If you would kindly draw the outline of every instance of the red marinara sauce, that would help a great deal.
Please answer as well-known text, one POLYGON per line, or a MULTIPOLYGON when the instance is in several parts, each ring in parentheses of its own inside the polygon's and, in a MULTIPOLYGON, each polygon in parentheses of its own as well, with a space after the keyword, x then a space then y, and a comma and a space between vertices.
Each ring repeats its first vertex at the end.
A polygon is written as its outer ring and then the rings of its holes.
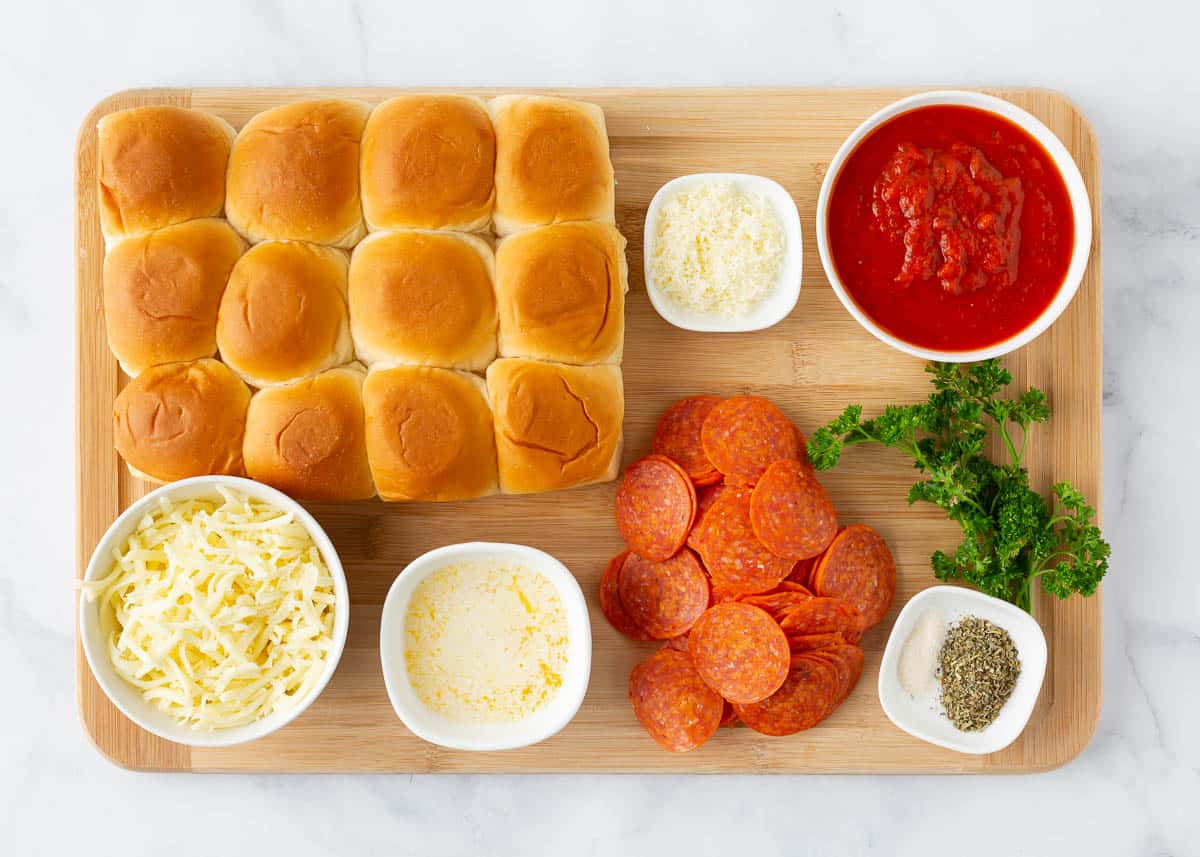
POLYGON ((845 162, 834 183, 828 211, 828 238, 834 265, 850 296, 869 317, 896 337, 917 346, 946 351, 967 351, 994 345, 1024 330, 1051 304, 1063 284, 1073 251, 1074 220, 1066 185, 1051 157, 1029 133, 1001 116, 974 107, 937 105, 914 109, 887 121, 864 139, 845 162))

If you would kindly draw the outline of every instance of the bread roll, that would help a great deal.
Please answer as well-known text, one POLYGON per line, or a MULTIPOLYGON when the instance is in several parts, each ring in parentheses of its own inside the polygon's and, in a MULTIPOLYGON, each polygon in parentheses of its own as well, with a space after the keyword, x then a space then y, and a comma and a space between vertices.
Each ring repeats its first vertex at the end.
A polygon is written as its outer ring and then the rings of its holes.
POLYGON ((493 281, 494 262, 491 247, 476 237, 454 232, 403 231, 370 234, 354 251, 349 272, 349 306, 354 347, 360 359, 369 364, 384 361, 482 371, 496 355, 496 303, 493 281))
POLYGON ((223 219, 197 219, 119 241, 108 250, 103 267, 104 314, 109 346, 126 373, 133 377, 149 366, 209 357, 216 353, 216 331, 218 307, 232 268, 246 248, 245 242, 223 219))
POLYGON ((489 105, 497 140, 495 184, 496 198, 493 219, 496 234, 507 235, 525 228, 567 221, 590 220, 615 224, 613 175, 603 112, 593 104, 552 97, 509 95, 494 99, 489 105))
POLYGON ((99 210, 102 232, 109 239, 135 235, 188 220, 220 215, 224 204, 226 171, 234 130, 227 122, 209 113, 172 106, 160 105, 127 109, 106 115, 98 122, 98 150, 97 165, 99 210))
POLYGON ((261 387, 298 380, 354 359, 346 304, 348 260, 344 251, 302 242, 270 241, 255 246, 245 253, 234 267, 220 305, 217 327, 217 341, 222 359, 250 385, 261 387))
POLYGON ((623 395, 621 371, 615 366, 581 367, 515 358, 495 360, 487 369, 487 386, 494 415, 500 484, 503 494, 519 494, 554 490, 614 479, 618 473, 622 443, 623 395))
POLYGON ((226 215, 236 229, 253 242, 274 239, 293 239, 345 248, 352 247, 365 233, 359 194, 360 141, 370 108, 365 102, 343 99, 326 99, 292 103, 264 111, 251 119, 236 136, 229 162, 226 215))
POLYGON ((490 220, 494 198, 495 136, 484 102, 476 98, 452 95, 404 95, 385 101, 372 111, 362 138, 361 187, 365 221, 371 230, 406 228, 452 229, 474 231, 486 228, 490 220))
POLYGON ((625 240, 615 228, 607 224, 580 222, 536 228, 502 239, 496 251, 496 278, 499 313, 499 355, 506 357, 526 357, 581 365, 621 362, 624 332, 624 304, 628 272, 624 254, 625 240))
POLYGON ((400 501, 416 500, 447 501, 491 495, 497 492, 497 465, 492 420, 482 379, 469 373, 425 367, 375 365, 370 369, 363 390, 368 458, 378 492, 383 500, 400 501))
POLYGON ((330 501, 362 500, 376 495, 367 459, 362 392, 365 371, 358 364, 328 370, 310 379, 258 391, 250 400, 247 416, 243 455, 248 476, 272 486, 298 499, 330 501))
POLYGON ((135 476, 154 482, 168 482, 192 476, 211 474, 243 475, 242 443, 250 391, 223 363, 205 358, 188 363, 175 363, 151 367, 130 382, 117 396, 113 406, 115 447, 135 476))

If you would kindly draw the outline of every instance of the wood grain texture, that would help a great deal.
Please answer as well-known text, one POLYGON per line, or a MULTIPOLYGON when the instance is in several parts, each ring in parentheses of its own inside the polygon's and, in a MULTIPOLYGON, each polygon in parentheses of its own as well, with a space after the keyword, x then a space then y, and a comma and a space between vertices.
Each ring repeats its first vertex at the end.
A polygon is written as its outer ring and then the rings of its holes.
MULTIPOLYGON (((904 499, 913 472, 899 456, 881 449, 856 449, 825 481, 844 521, 870 522, 888 538, 900 570, 896 603, 888 619, 865 638, 867 668, 853 696, 822 726, 789 738, 766 738, 746 729, 725 730, 697 752, 677 756, 660 750, 636 723, 626 698, 628 671, 654 647, 627 641, 610 628, 594 602, 598 575, 620 544, 611 516, 613 484, 555 494, 444 504, 314 504, 310 507, 334 540, 347 570, 353 605, 348 647, 331 685, 297 722, 275 735, 238 748, 190 750, 150 736, 126 721, 104 697, 77 651, 78 700, 83 727, 103 755, 132 769, 214 771, 538 772, 543 771, 744 772, 1028 772, 1053 768, 1077 755, 1093 735, 1101 701, 1101 598, 1040 599, 1036 610, 1048 637, 1051 656, 1045 686, 1030 726, 1012 747, 986 758, 959 755, 910 738, 886 721, 875 692, 881 648, 898 608, 912 595, 935 582, 928 566, 930 552, 956 544, 956 530, 936 508, 908 507, 904 499), (394 716, 384 691, 377 650, 380 605, 394 576, 415 556, 441 544, 476 539, 521 542, 549 551, 571 567, 589 597, 595 642, 589 693, 577 718, 557 736, 533 748, 478 755, 436 748, 410 735, 394 716)), ((816 195, 829 160, 842 140, 871 112, 914 90, 694 89, 596 89, 558 92, 597 103, 605 110, 617 176, 617 224, 629 241, 630 286, 627 306, 625 464, 647 452, 656 418, 671 401, 686 394, 755 392, 770 397, 807 432, 833 416, 849 401, 861 401, 869 411, 888 402, 922 399, 929 389, 920 362, 887 348, 860 329, 839 304, 822 273, 813 232, 816 195), (643 290, 642 217, 653 192, 671 177, 700 170, 762 173, 784 184, 799 206, 805 231, 804 289, 792 316, 770 330, 751 334, 703 335, 673 329, 654 313, 643 290)), ((105 343, 101 311, 102 240, 96 214, 96 121, 107 112, 141 104, 171 103, 211 110, 239 127, 256 112, 291 100, 334 93, 379 102, 400 89, 148 89, 119 93, 98 104, 82 124, 77 155, 77 335, 78 577, 105 528, 148 487, 129 476, 112 449, 111 404, 123 378, 105 343)), ((1017 383, 1040 385, 1050 396, 1055 418, 1033 434, 1029 467, 1037 488, 1068 478, 1098 503, 1101 495, 1101 310, 1099 206, 1095 206, 1093 256, 1077 298, 1047 334, 1008 359, 1017 383)), ((1078 163, 1092 200, 1099 200, 1099 153, 1089 124, 1067 99, 1048 90, 989 89, 1037 115, 1061 138, 1078 163)))

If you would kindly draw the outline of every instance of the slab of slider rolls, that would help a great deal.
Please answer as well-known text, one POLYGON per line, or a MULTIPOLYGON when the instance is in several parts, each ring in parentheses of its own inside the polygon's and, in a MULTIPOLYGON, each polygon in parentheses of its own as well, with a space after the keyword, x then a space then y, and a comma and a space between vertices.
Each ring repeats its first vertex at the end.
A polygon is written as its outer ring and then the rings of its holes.
POLYGON ((141 108, 104 117, 100 135, 101 197, 109 201, 105 235, 140 243, 113 247, 106 285, 106 322, 112 349, 129 372, 152 373, 121 392, 114 411, 118 449, 136 476, 161 481, 208 473, 243 473, 303 499, 444 500, 554 490, 616 477, 624 407, 620 368, 624 339, 625 241, 614 225, 614 185, 603 112, 592 104, 540 96, 503 96, 490 101, 456 95, 406 95, 372 106, 353 99, 327 98, 282 105, 256 115, 236 134, 215 116, 179 108, 141 108), (161 259, 149 277, 134 258, 161 259), (175 407, 173 421, 152 418, 165 407, 175 407))

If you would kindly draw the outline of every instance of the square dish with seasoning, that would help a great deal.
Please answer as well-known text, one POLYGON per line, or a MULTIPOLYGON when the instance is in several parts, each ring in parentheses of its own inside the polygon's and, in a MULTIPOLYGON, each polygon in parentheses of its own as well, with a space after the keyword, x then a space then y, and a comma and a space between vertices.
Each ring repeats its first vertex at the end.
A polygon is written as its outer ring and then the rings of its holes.
MULTIPOLYGON (((1041 627, 1031 615, 1011 604, 973 590, 955 586, 935 586, 924 590, 910 599, 898 616, 884 650, 879 673, 878 695, 885 714, 900 729, 927 742, 966 754, 980 755, 998 752, 1014 742, 1028 723, 1041 688, 1047 664, 1047 644, 1041 627), (1011 693, 989 725, 976 731, 962 731, 950 722, 940 702, 940 685, 937 676, 915 695, 904 688, 901 677, 901 663, 907 643, 926 614, 934 614, 947 628, 973 615, 1005 630, 1016 649, 1021 666, 1011 693)), ((941 643, 932 647, 934 662, 929 665, 932 671, 941 643)))

